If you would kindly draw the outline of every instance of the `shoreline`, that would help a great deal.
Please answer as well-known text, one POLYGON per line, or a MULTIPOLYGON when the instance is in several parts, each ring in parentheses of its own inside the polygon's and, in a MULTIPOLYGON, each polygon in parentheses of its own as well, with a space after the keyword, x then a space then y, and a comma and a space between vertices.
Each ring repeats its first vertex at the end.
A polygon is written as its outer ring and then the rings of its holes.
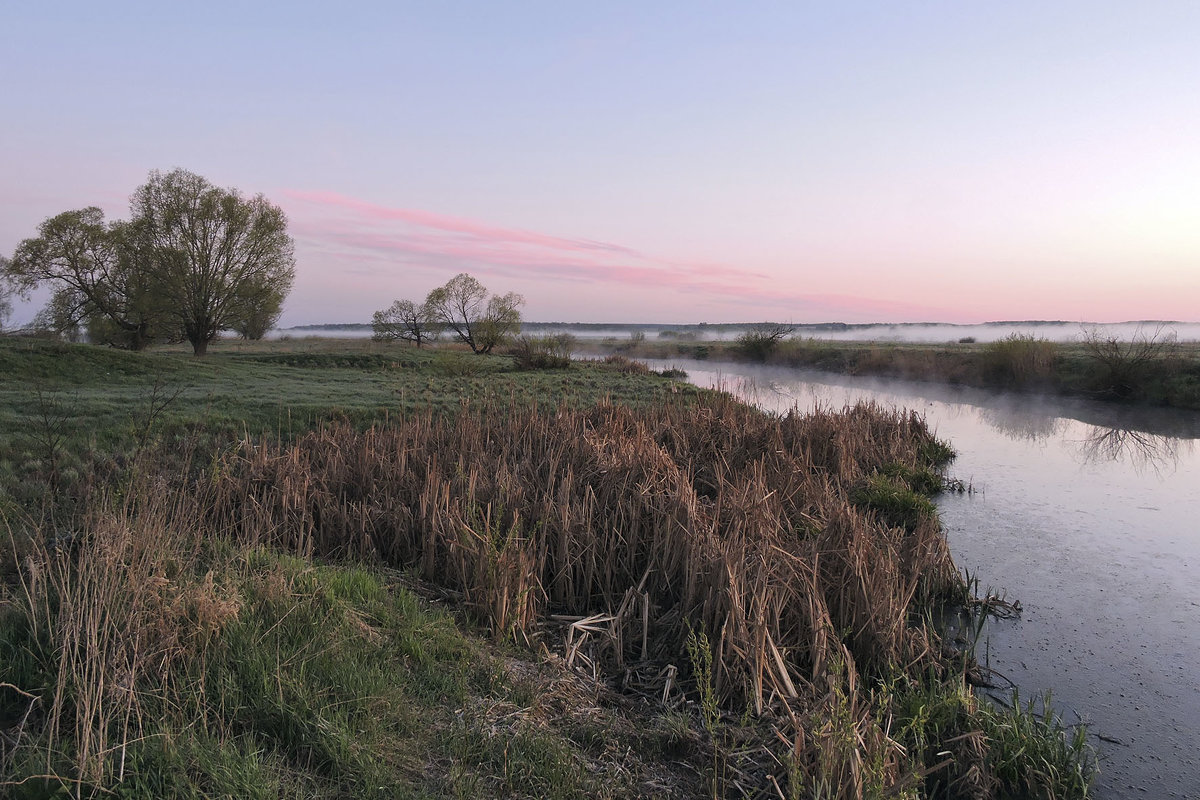
POLYGON ((1146 357, 1134 352, 1107 363, 1081 343, 1060 343, 1024 338, 987 343, 966 342, 942 344, 873 341, 849 341, 818 339, 784 339, 761 351, 737 342, 659 342, 607 340, 598 342, 581 338, 577 345, 577 353, 596 356, 620 354, 628 357, 662 359, 685 358, 703 361, 814 369, 838 374, 892 378, 1029 394, 1046 394, 1102 401, 1118 406, 1140 406, 1200 410, 1200 343, 1182 342, 1146 357), (1040 349, 1042 353, 1029 354, 1030 349, 1040 349))

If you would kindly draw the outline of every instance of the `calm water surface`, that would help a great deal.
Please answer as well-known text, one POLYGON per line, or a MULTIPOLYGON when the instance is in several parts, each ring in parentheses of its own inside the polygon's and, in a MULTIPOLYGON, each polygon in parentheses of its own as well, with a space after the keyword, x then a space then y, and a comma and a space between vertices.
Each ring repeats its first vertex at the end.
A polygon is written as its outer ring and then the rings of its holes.
POLYGON ((1101 770, 1094 795, 1102 800, 1137 797, 1200 798, 1200 583, 1194 579, 1200 556, 1200 413, 1118 408, 1101 403, 1011 395, 906 382, 857 379, 807 371, 676 361, 671 363, 686 369, 695 384, 723 387, 768 410, 833 406, 868 400, 920 410, 934 430, 959 452, 948 472, 975 487, 973 495, 945 495, 937 501, 955 560, 987 586, 1020 600, 1024 610, 1019 620, 990 623, 978 655, 1028 695, 1048 688, 1065 719, 1088 721, 1101 770))

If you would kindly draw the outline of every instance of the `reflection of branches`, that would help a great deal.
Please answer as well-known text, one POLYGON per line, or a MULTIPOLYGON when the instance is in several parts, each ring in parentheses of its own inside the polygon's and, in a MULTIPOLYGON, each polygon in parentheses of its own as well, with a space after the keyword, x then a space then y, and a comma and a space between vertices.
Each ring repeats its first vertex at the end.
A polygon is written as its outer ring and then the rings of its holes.
POLYGON ((796 397, 781 384, 772 380, 761 381, 751 377, 740 377, 732 389, 725 386, 719 387, 730 392, 742 400, 764 408, 780 406, 780 401, 787 401, 789 405, 795 403, 796 397))
POLYGON ((1067 421, 1062 418, 1043 413, 1036 413, 1024 408, 991 408, 985 407, 980 409, 980 417, 987 424, 1009 438, 1019 441, 1025 440, 1040 442, 1059 433, 1067 421))
POLYGON ((1079 455, 1086 464, 1109 462, 1127 462, 1140 472, 1148 467, 1158 473, 1169 466, 1173 470, 1177 466, 1181 445, 1190 446, 1190 442, 1174 437, 1121 428, 1093 426, 1085 439, 1077 443, 1079 455))

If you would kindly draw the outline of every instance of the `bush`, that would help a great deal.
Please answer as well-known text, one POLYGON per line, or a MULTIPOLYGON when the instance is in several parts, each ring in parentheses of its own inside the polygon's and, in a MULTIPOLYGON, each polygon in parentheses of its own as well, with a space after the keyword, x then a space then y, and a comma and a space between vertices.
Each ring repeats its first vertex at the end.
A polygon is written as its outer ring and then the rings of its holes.
POLYGON ((516 342, 510 352, 515 357, 517 370, 548 369, 560 369, 570 365, 572 352, 576 344, 576 338, 567 332, 549 336, 541 337, 522 336, 516 342))
POLYGON ((628 339, 622 340, 612 339, 612 346, 615 352, 622 353, 626 353, 635 351, 642 347, 645 343, 646 338, 644 330, 637 329, 630 331, 628 339))
POLYGON ((1094 327, 1083 331, 1082 340, 1085 351, 1098 369, 1094 381, 1096 390, 1103 395, 1124 399, 1133 396, 1143 388, 1152 363, 1165 361, 1175 356, 1178 349, 1177 334, 1173 331, 1166 331, 1161 326, 1151 333, 1146 333, 1140 327, 1128 341, 1121 341, 1116 335, 1106 335, 1094 327))
POLYGON ((794 328, 788 325, 773 323, 764 323, 748 330, 737 337, 735 348, 745 357, 755 361, 765 361, 776 349, 779 343, 793 332, 794 328))
POLYGON ((1053 377, 1058 357, 1058 347, 1054 342, 1027 334, 1013 334, 991 343, 984 348, 983 365, 985 376, 999 383, 1010 383, 1022 386, 1037 382, 1047 382, 1053 377))
POLYGON ((624 374, 645 374, 649 372, 649 367, 643 362, 630 359, 625 356, 617 354, 606 356, 603 363, 614 367, 624 374))

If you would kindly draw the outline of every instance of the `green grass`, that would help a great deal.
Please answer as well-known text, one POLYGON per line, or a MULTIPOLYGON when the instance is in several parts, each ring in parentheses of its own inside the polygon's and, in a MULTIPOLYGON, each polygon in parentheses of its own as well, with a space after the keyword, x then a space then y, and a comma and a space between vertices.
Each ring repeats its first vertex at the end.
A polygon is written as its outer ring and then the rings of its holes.
POLYGON ((699 390, 685 382, 627 371, 600 363, 577 362, 564 369, 517 372, 511 358, 359 340, 306 340, 249 343, 217 342, 203 360, 178 347, 133 353, 92 346, 0 337, 0 512, 40 512, 49 502, 44 487, 53 485, 59 506, 81 492, 64 490, 95 478, 103 480, 124 472, 135 456, 157 444, 201 464, 227 443, 249 436, 269 435, 288 439, 334 419, 360 426, 430 408, 447 414, 465 403, 591 405, 604 398, 636 407, 697 395, 699 390))
MULTIPOLYGON (((176 575, 175 584, 208 587, 177 623, 190 623, 189 658, 180 662, 169 678, 140 693, 136 709, 144 727, 131 743, 107 757, 109 771, 124 773, 104 794, 127 798, 192 797, 465 797, 488 796, 574 798, 639 796, 638 782, 654 771, 673 772, 654 763, 662 749, 647 745, 655 738, 616 707, 588 698, 586 714, 559 714, 537 707, 550 689, 544 674, 557 674, 526 653, 506 650, 464 633, 451 614, 431 608, 408 588, 405 576, 355 564, 318 564, 265 549, 202 557, 198 569, 213 569, 205 575, 176 575), (581 718, 595 729, 581 742, 581 718), (646 759, 626 755, 646 751, 646 759)), ((46 635, 9 610, 0 631, 0 680, 44 697, 53 691, 57 655, 46 647, 46 635)), ((71 775, 72 750, 29 740, 5 772, 5 796, 39 799, 76 786, 48 775, 71 775)), ((97 789, 86 784, 78 789, 86 797, 97 789)))
POLYGON ((936 507, 928 496, 941 490, 942 482, 940 477, 928 470, 912 470, 898 464, 885 465, 884 470, 870 476, 850 493, 850 502, 857 507, 875 512, 886 525, 913 532, 920 524, 936 519, 936 507))
POLYGON ((932 681, 924 686, 911 686, 887 693, 899 741, 928 765, 937 766, 922 778, 923 789, 928 797, 970 798, 982 795, 1007 799, 1050 800, 1071 797, 1087 797, 1094 774, 1095 761, 1084 726, 1067 726, 1053 708, 1049 695, 1023 702, 1015 692, 1011 706, 1002 707, 978 701, 961 681, 950 682, 932 681))
MULTIPOLYGON (((175 797, 583 797, 696 796, 763 768, 775 756, 747 744, 755 735, 779 749, 767 717, 759 734, 714 706, 671 706, 623 697, 562 667, 562 642, 534 638, 532 651, 482 636, 462 609, 401 572, 349 561, 323 561, 194 533, 203 527, 170 504, 192 477, 221 463, 214 457, 246 437, 295 438, 331 419, 362 426, 430 408, 449 413, 467 404, 503 412, 507 404, 590 405, 603 398, 638 407, 695 398, 699 390, 620 361, 517 373, 511 358, 342 340, 218 344, 201 361, 175 347, 135 354, 84 346, 0 338, 0 671, 0 730, 19 741, 15 751, 0 749, 0 795, 25 798, 60 796, 175 797), (72 624, 86 634, 90 597, 114 637, 72 639, 72 624), (60 550, 38 546, 78 530, 90 532, 60 550), (121 677, 135 662, 138 676, 131 691, 121 677)), ((932 771, 914 796, 944 797, 955 775, 982 775, 1012 796, 1085 797, 1089 768, 1078 737, 1050 713, 980 707, 962 686, 939 676, 879 695, 869 710, 847 693, 830 692, 834 717, 813 720, 814 735, 846 740, 846 762, 812 774, 831 775, 853 767, 859 733, 892 730, 905 755, 885 742, 873 743, 870 785, 887 792, 885 775, 934 767, 949 748, 960 765, 932 771)), ((852 501, 907 531, 937 521, 929 498, 952 451, 932 438, 921 445, 919 466, 881 463, 855 489, 852 501)))

